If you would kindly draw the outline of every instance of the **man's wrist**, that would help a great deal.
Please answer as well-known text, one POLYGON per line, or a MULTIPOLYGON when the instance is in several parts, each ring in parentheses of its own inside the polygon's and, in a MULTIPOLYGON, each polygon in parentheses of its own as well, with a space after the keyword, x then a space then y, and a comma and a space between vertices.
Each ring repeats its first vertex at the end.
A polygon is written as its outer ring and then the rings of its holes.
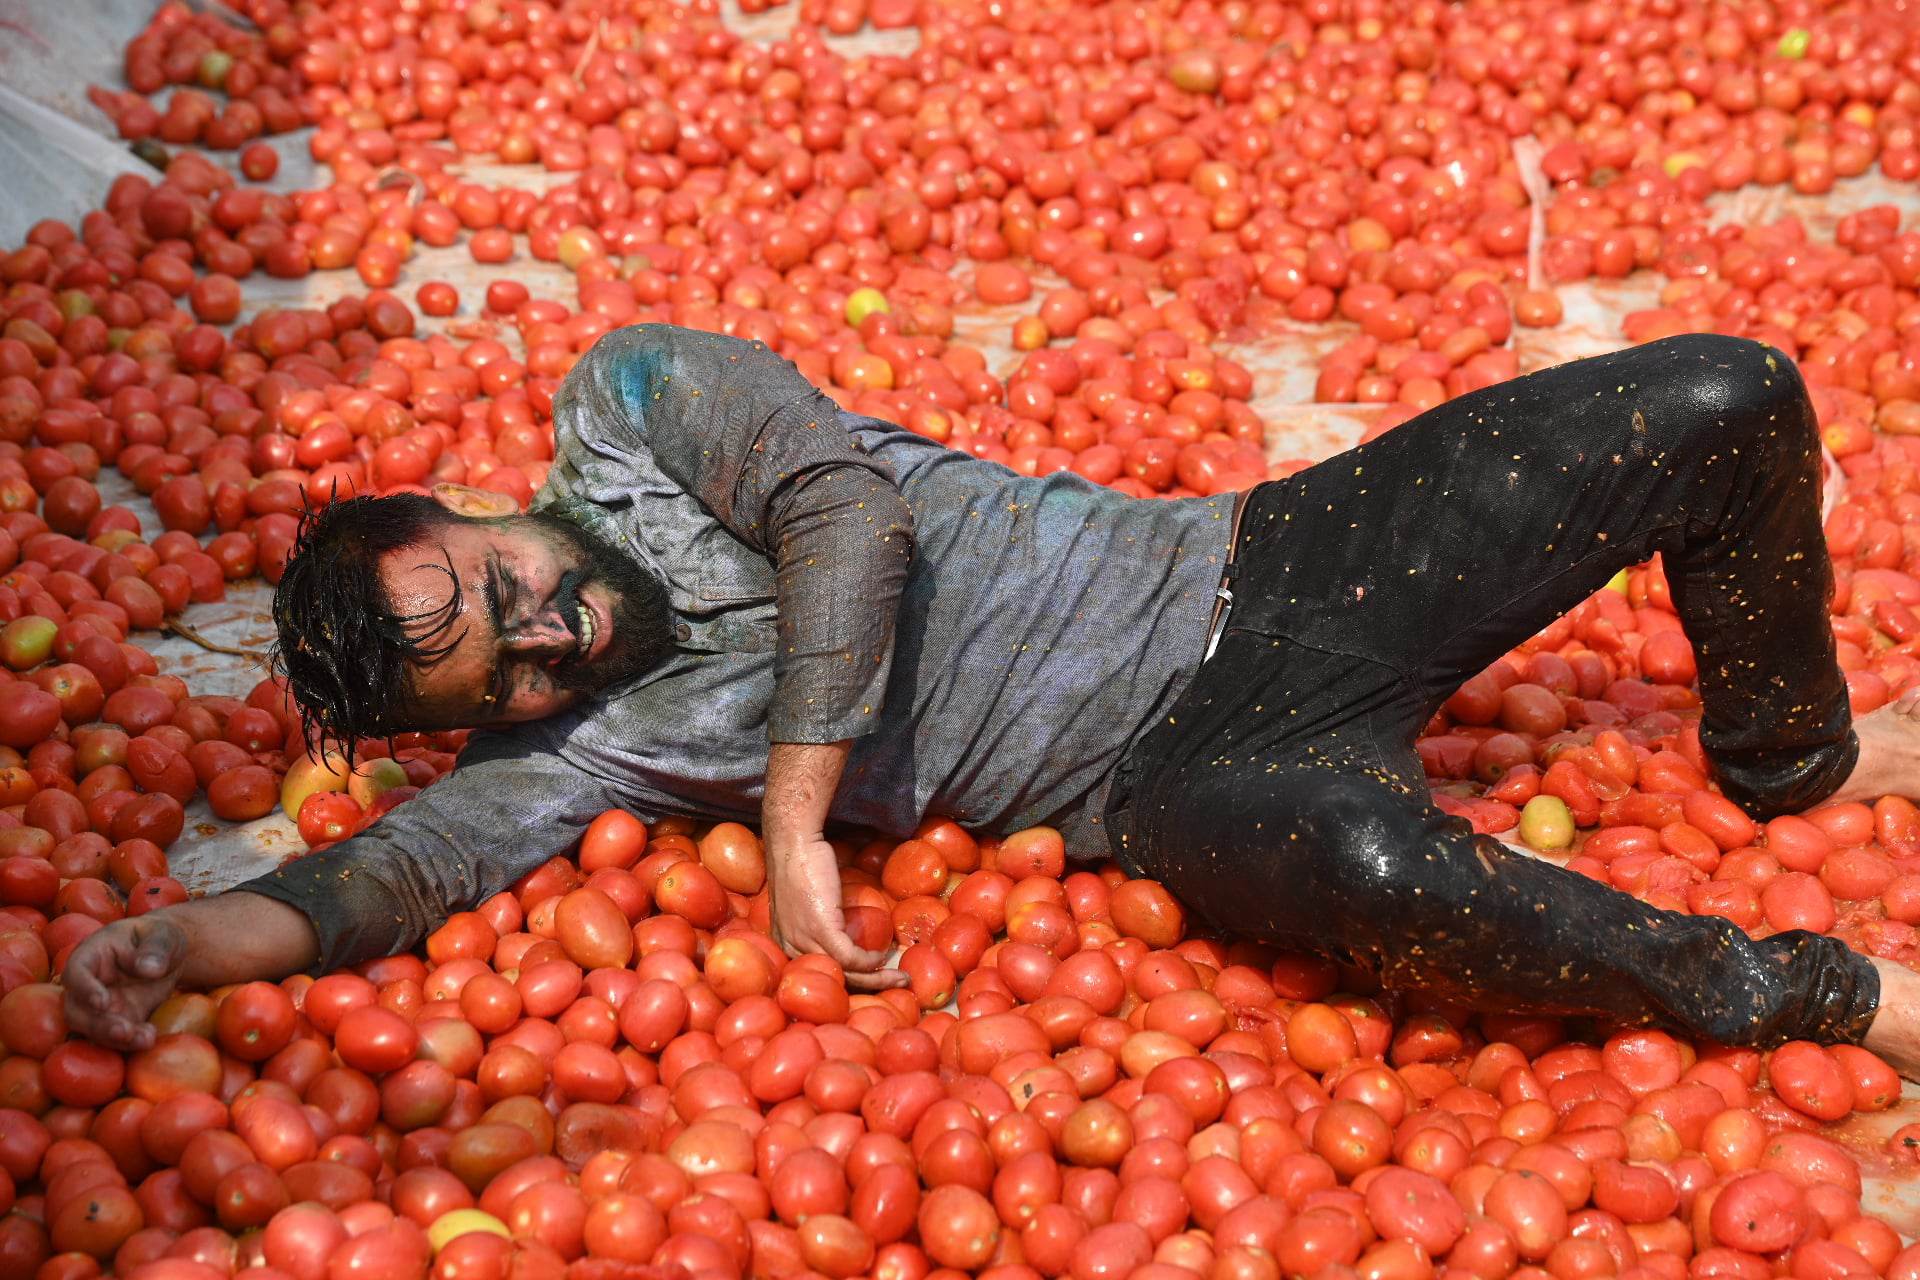
POLYGON ((188 950, 182 979, 187 985, 205 988, 263 978, 275 980, 311 968, 321 957, 321 944, 318 927, 302 908, 244 887, 165 908, 167 921, 182 931, 188 950))
POLYGON ((763 820, 763 847, 770 852, 786 852, 795 850, 823 839, 823 834, 816 830, 811 832, 805 824, 784 823, 772 820, 763 820))

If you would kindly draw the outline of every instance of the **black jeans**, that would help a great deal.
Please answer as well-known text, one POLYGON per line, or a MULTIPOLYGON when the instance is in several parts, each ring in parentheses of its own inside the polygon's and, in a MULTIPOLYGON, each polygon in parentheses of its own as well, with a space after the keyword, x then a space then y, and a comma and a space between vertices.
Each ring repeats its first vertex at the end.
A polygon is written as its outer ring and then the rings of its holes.
POLYGON ((1412 742, 1444 699, 1463 681, 1603 586, 1617 571, 1661 552, 1674 600, 1697 654, 1703 703, 1702 741, 1725 793, 1761 814, 1802 809, 1833 793, 1858 754, 1827 616, 1833 581, 1821 528, 1818 432, 1799 372, 1783 354, 1749 341, 1694 334, 1551 369, 1442 404, 1377 440, 1252 493, 1238 542, 1237 598, 1220 644, 1165 719, 1140 737, 1122 768, 1107 820, 1118 858, 1131 872, 1163 880, 1202 925, 1221 934, 1330 955, 1375 970, 1386 987, 1420 987, 1483 1009, 1598 1017, 1623 1024, 1660 1024, 1727 1043, 1860 1039, 1879 999, 1873 967, 1836 939, 1795 931, 1755 941, 1725 919, 1659 911, 1595 881, 1514 852, 1434 807, 1412 742))

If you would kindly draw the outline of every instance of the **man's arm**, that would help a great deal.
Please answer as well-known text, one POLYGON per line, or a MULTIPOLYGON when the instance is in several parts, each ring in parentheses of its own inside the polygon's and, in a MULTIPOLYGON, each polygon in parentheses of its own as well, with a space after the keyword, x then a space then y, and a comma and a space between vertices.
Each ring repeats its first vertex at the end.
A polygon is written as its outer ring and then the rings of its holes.
POLYGON ((536 744, 556 722, 545 722, 520 730, 476 735, 453 772, 355 837, 282 866, 237 888, 293 906, 310 921, 319 943, 314 969, 328 971, 414 948, 451 913, 475 906, 572 844, 595 816, 618 803, 606 783, 536 744))
POLYGON ((886 951, 869 951, 856 946, 846 932, 838 869, 833 849, 823 836, 827 815, 851 745, 844 741, 826 744, 774 743, 770 749, 763 815, 772 929, 775 940, 795 954, 822 953, 839 962, 852 986, 869 990, 905 984, 906 975, 897 969, 885 969, 886 951))
POLYGON ((299 971, 328 971, 413 948, 452 912, 476 905, 573 843, 587 823, 616 802, 602 782, 551 753, 535 749, 517 736, 490 733, 476 738, 454 772, 352 839, 295 861, 219 896, 182 904, 100 929, 74 949, 67 970, 69 1021, 74 1028, 114 1048, 139 1047, 147 1015, 179 984, 197 987, 282 977, 299 971))
MULTIPOLYGON (((777 636, 774 692, 767 714, 770 750, 763 819, 779 931, 790 948, 831 954, 851 973, 873 973, 885 958, 855 948, 844 930, 837 869, 822 834, 851 741, 878 725, 893 656, 895 619, 914 545, 912 515, 888 467, 864 451, 848 428, 848 417, 786 361, 760 344, 659 325, 610 333, 588 358, 587 393, 630 448, 641 448, 735 535, 767 556, 776 566, 777 636)), ((902 975, 883 972, 860 985, 894 985, 902 975)))
MULTIPOLYGON (((883 968, 886 953, 863 951, 846 934, 839 871, 823 834, 852 740, 877 725, 890 671, 896 614, 912 546, 910 513, 892 485, 859 468, 830 466, 781 480, 748 467, 749 478, 774 490, 766 509, 777 570, 778 650, 768 722, 770 745, 763 818, 775 934, 793 953, 824 953, 838 961, 856 987, 877 988, 902 984, 905 974, 883 968)), ((808 446, 803 440, 790 447, 798 454, 808 446)))
POLYGON ((74 950, 64 971, 67 1021, 73 1031, 123 1053, 150 1047, 156 1036, 147 1016, 180 985, 207 988, 258 979, 276 979, 312 967, 319 954, 319 941, 309 918, 291 906, 259 895, 236 891, 117 921, 93 933, 74 950))

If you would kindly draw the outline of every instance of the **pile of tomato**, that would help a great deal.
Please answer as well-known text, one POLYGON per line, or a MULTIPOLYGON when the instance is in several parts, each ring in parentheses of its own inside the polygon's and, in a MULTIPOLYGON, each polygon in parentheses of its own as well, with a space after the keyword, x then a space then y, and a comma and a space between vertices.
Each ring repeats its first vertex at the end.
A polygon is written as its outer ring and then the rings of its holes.
POLYGON ((1482 1016, 1431 1002, 1352 994, 1351 976, 1309 958, 1185 938, 1181 910, 1156 883, 1065 869, 1058 835, 1040 828, 994 843, 932 820, 913 839, 845 849, 849 925, 863 944, 902 941, 909 988, 852 996, 831 960, 786 958, 766 935, 763 853, 746 827, 645 826, 616 810, 592 824, 579 850, 438 928, 424 950, 341 973, 173 996, 155 1012, 156 1044, 127 1057, 66 1036, 59 986, 33 981, 0 996, 0 1201, 0 1254, 8 1274, 152 1280, 806 1275, 1147 1277, 1308 1275, 1633 1277, 1914 1275, 1920 1254, 1862 1206, 1859 1164, 1814 1124, 1892 1105, 1901 1082, 1870 1052, 1797 1043, 1767 1053, 1689 1045, 1655 1030, 1580 1043, 1555 1020, 1482 1016))
POLYGON ((138 144, 151 140, 166 144, 199 144, 219 150, 245 149, 240 165, 247 177, 263 182, 277 172, 278 156, 270 147, 253 144, 261 136, 285 133, 310 122, 301 106, 299 75, 286 63, 302 46, 286 5, 250 5, 257 31, 246 32, 214 10, 192 11, 175 4, 158 9, 148 26, 124 51, 125 92, 90 85, 89 99, 114 122, 120 137, 138 144), (174 87, 162 112, 151 96, 164 87, 174 87))
MULTIPOLYGON (((1832 625, 1855 711, 1873 711, 1920 682, 1920 234, 1889 204, 1849 213, 1832 230, 1716 222, 1709 197, 1759 184, 1819 197, 1856 174, 1920 178, 1920 24, 1880 4, 1375 0, 1072 5, 800 0, 795 33, 765 46, 731 34, 713 11, 568 0, 246 0, 252 31, 169 3, 125 52, 126 84, 93 99, 162 168, 118 181, 77 225, 41 222, 0 266, 0 1275, 50 1280, 641 1280, 746 1276, 1422 1280, 1920 1277, 1920 1256, 1862 1202, 1859 1145, 1822 1127, 1897 1102, 1899 1078, 1867 1051, 1797 1043, 1762 1052, 1450 1007, 1312 958, 1194 937, 1161 885, 1067 867, 1051 830, 985 840, 935 818, 908 840, 839 845, 848 928, 865 947, 899 946, 906 988, 854 995, 830 960, 786 958, 767 936, 764 859, 751 830, 604 814, 577 851, 442 926, 417 956, 166 1000, 155 1047, 126 1057, 68 1037, 57 978, 74 944, 105 923, 183 899, 167 859, 198 801, 230 822, 283 810, 314 848, 349 836, 451 768, 463 734, 410 735, 312 755, 282 685, 267 679, 242 700, 194 694, 139 642, 236 581, 279 578, 303 511, 336 495, 466 482, 527 502, 552 461, 551 397, 575 359, 613 326, 663 320, 766 341, 843 404, 1032 475, 1067 469, 1140 497, 1223 493, 1271 476, 1252 372, 1229 352, 1284 326, 1345 326, 1319 362, 1316 400, 1377 407, 1368 434, 1518 371, 1525 333, 1562 323, 1561 285, 1657 272, 1658 305, 1627 317, 1623 342, 1700 329, 1764 339, 1798 360, 1846 487, 1825 526, 1838 577, 1832 625), (249 281, 353 270, 361 287, 323 310, 250 307, 249 281), (266 137, 307 124, 330 185, 280 193, 266 137), (477 297, 417 269, 422 249, 460 251, 493 269, 477 297), (825 35, 916 27, 914 53, 846 56, 825 35), (960 336, 990 307, 1019 359, 999 369, 960 336), (100 496, 107 467, 151 500, 158 530, 100 496), (514 269, 531 258, 572 275, 571 296, 536 296, 514 269), (541 184, 499 179, 497 164, 540 165, 541 184), (238 152, 239 179, 193 148, 238 152)), ((1804 927, 1904 964, 1920 960, 1920 808, 1895 798, 1755 822, 1712 788, 1698 739, 1694 663, 1658 562, 1632 571, 1461 688, 1418 744, 1442 807, 1655 905, 1727 917, 1756 934, 1804 927)), ((1871 1161, 1920 1159, 1920 1128, 1905 1127, 1871 1161)))

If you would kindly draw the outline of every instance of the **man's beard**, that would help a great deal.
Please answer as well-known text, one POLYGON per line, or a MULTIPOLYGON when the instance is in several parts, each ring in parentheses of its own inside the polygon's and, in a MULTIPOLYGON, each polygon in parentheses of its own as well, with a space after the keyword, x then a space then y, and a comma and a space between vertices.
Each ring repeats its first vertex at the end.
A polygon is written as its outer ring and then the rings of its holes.
POLYGON ((583 694, 593 695, 643 675, 664 660, 674 649, 671 615, 664 585, 634 557, 580 526, 545 511, 528 515, 545 533, 575 550, 583 564, 562 576, 553 601, 569 629, 575 629, 581 587, 597 582, 608 594, 613 634, 606 652, 594 660, 577 651, 551 669, 550 675, 557 686, 583 694))

